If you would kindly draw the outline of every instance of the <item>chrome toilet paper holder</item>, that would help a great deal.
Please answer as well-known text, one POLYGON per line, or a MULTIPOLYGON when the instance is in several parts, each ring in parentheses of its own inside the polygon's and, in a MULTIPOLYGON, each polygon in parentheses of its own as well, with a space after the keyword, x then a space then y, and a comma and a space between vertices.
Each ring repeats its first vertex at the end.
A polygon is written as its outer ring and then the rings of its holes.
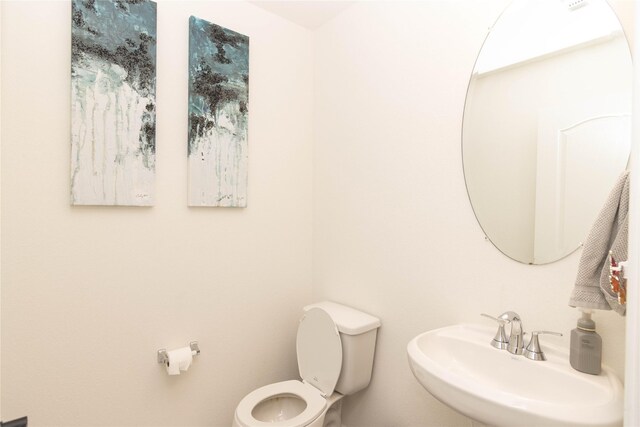
MULTIPOLYGON (((157 352, 157 362, 160 364, 167 364, 168 362, 168 355, 167 350, 163 348, 164 349, 159 349, 157 352)), ((199 346, 197 341, 193 341, 191 342, 190 342, 189 346, 194 356, 200 355, 200 351, 199 346)))

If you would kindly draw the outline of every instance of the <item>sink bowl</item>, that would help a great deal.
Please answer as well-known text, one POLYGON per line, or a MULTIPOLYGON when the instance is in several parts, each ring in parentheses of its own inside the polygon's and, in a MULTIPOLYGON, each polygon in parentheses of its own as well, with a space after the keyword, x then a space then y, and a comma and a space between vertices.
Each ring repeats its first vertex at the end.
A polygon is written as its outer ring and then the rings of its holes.
POLYGON ((446 327, 426 332, 415 337, 408 345, 407 349, 411 370, 422 386, 440 401, 472 419, 490 425, 511 427, 520 426, 560 426, 573 427, 582 426, 599 427, 622 425, 623 411, 623 386, 615 374, 605 367, 600 375, 590 375, 576 371, 570 366, 568 350, 543 342, 542 347, 547 357, 547 361, 535 361, 493 348, 489 344, 495 334, 495 328, 476 325, 462 325, 446 327))

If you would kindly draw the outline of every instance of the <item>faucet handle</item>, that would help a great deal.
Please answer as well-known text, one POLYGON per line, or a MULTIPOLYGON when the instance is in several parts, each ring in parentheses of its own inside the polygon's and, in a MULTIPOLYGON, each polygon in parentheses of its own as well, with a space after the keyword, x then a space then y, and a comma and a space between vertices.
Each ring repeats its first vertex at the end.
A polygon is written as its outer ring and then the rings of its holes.
POLYGON ((481 316, 486 317, 493 320, 498 323, 499 326, 495 336, 490 344, 494 347, 498 349, 506 349, 508 345, 508 340, 504 328, 505 324, 511 323, 509 319, 499 317, 497 318, 493 316, 489 315, 485 313, 481 313, 481 316))
POLYGON ((553 335, 558 336, 563 336, 563 334, 561 333, 549 331, 533 331, 532 336, 529 343, 523 353, 526 358, 533 360, 546 360, 546 357, 540 346, 539 342, 538 335, 545 334, 553 335))
POLYGON ((485 313, 481 313, 481 316, 486 317, 495 321, 500 325, 503 326, 506 324, 510 323, 510 320, 504 318, 496 317, 490 315, 485 313))

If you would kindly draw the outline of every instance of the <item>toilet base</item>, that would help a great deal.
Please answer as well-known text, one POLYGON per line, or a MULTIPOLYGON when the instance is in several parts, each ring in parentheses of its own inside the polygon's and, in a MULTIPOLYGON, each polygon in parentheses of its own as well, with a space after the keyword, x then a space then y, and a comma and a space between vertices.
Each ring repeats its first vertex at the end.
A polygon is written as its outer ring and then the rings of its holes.
MULTIPOLYGON (((321 427, 342 427, 341 418, 342 402, 341 395, 338 394, 340 397, 331 402, 328 398, 328 405, 329 407, 325 413, 324 419, 321 427)), ((338 393, 334 393, 331 397, 335 396, 338 393)))

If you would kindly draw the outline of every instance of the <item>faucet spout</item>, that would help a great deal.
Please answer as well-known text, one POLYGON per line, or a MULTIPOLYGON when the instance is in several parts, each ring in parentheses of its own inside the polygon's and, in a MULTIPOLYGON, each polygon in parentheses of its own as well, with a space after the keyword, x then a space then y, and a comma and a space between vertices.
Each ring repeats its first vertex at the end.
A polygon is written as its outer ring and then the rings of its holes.
POLYGON ((521 318, 517 313, 510 311, 504 313, 499 317, 510 322, 510 329, 509 342, 507 348, 508 351, 513 354, 519 355, 523 354, 524 348, 524 332, 521 318))

